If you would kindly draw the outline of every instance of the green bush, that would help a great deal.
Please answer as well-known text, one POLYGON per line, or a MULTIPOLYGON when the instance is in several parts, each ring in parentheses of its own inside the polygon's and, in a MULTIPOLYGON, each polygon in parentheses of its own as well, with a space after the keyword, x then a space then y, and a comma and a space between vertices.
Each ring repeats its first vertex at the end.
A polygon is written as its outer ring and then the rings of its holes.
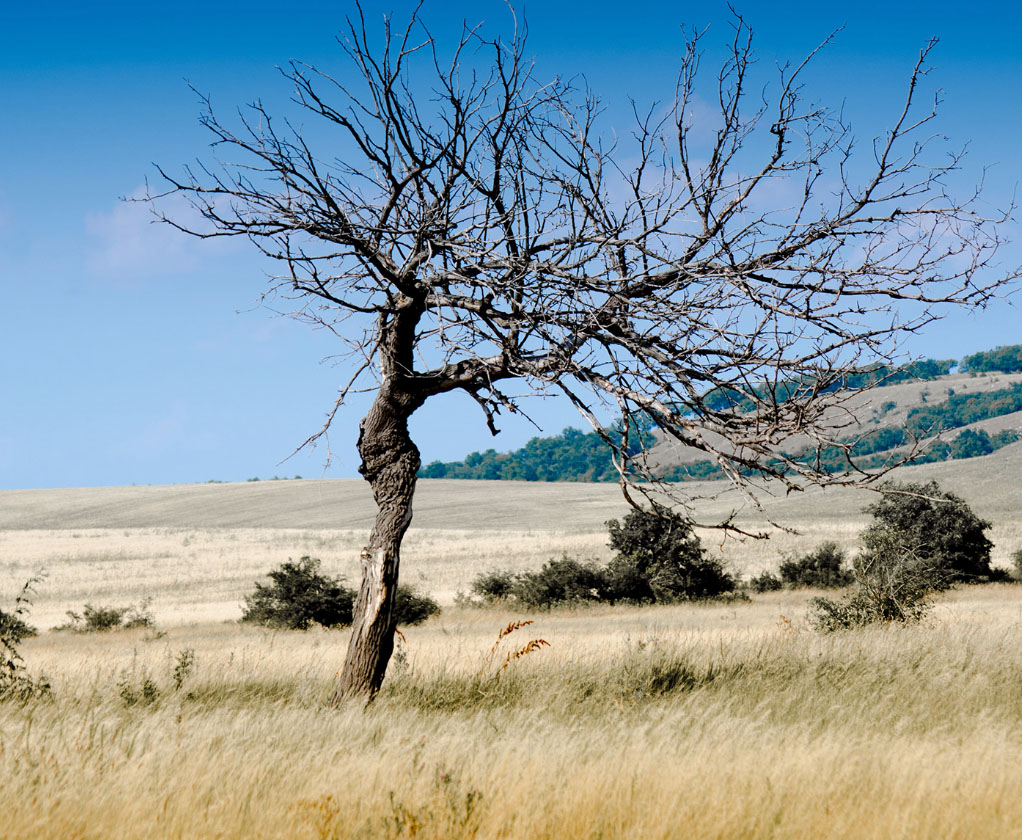
POLYGON ((753 592, 760 593, 779 590, 783 588, 783 583, 780 578, 769 571, 764 571, 759 575, 750 579, 749 583, 749 587, 753 592))
POLYGON ((1012 577, 1017 581, 1022 581, 1022 549, 1017 549, 1012 553, 1011 557, 1012 567, 1013 565, 1012 577))
POLYGON ((551 559, 539 571, 522 573, 515 578, 512 593, 517 600, 529 607, 547 607, 560 604, 594 602, 605 599, 606 573, 593 561, 584 562, 564 556, 561 560, 551 559))
POLYGON ((992 542, 985 536, 990 523, 978 517, 964 500, 952 493, 943 491, 935 480, 925 484, 909 483, 902 484, 888 483, 883 486, 884 496, 865 510, 873 516, 873 522, 859 535, 864 549, 856 560, 856 572, 862 566, 883 566, 892 562, 905 563, 910 559, 934 578, 946 578, 946 583, 967 582, 985 582, 1002 577, 990 565, 992 542))
POLYGON ((513 597, 517 576, 509 570, 494 570, 479 574, 473 581, 470 588, 471 592, 488 602, 503 600, 513 597))
POLYGON ((856 589, 843 603, 821 598, 813 600, 814 621, 820 629, 831 630, 883 621, 911 622, 920 620, 927 613, 933 595, 959 582, 978 582, 1004 578, 1002 574, 990 567, 991 542, 984 536, 989 523, 979 518, 960 497, 942 490, 935 481, 924 484, 886 484, 884 498, 865 509, 873 515, 873 522, 859 535, 863 548, 854 561, 856 589))
MULTIPOLYGON (((304 555, 298 562, 289 560, 267 574, 272 582, 269 586, 257 583, 255 592, 245 597, 242 621, 282 629, 306 630, 315 623, 328 628, 347 626, 352 623, 356 591, 344 586, 342 578, 330 578, 320 573, 320 560, 304 555)), ((440 612, 440 607, 433 599, 415 592, 411 586, 399 585, 395 596, 394 615, 395 624, 404 625, 417 624, 440 612)))
POLYGON ((850 585, 855 580, 852 571, 845 568, 845 553, 836 542, 826 541, 818 546, 815 550, 806 554, 792 554, 781 563, 779 569, 781 582, 790 588, 838 588, 850 585))
POLYGON ((737 582, 723 567, 721 563, 705 553, 688 520, 667 508, 654 503, 652 510, 632 510, 621 523, 612 519, 606 523, 610 534, 610 546, 618 552, 607 568, 607 600, 625 600, 641 602, 668 602, 715 597, 735 590, 737 582))
POLYGON ((610 546, 618 552, 606 566, 567 557, 548 561, 539 571, 518 573, 497 570, 481 574, 472 582, 472 592, 487 602, 514 600, 531 607, 547 607, 560 604, 603 602, 661 603, 716 597, 735 592, 737 581, 725 571, 721 563, 705 554, 688 521, 665 508, 655 505, 652 511, 632 511, 623 521, 609 520, 610 546))
POLYGON ((341 578, 329 578, 319 572, 320 560, 304 555, 298 562, 289 560, 267 574, 273 583, 267 586, 257 582, 255 592, 246 597, 241 621, 282 629, 306 630, 313 624, 331 627, 350 625, 356 592, 344 586, 341 578))
POLYGON ((118 628, 153 627, 155 620, 150 609, 151 599, 147 598, 137 605, 130 605, 123 607, 96 607, 90 604, 84 606, 81 614, 71 610, 67 611, 68 622, 55 628, 56 631, 69 631, 81 633, 103 632, 118 628))
POLYGON ((414 625, 422 623, 432 616, 440 613, 441 609, 435 600, 427 596, 418 594, 412 587, 399 584, 394 607, 394 621, 396 625, 414 625))
POLYGON ((0 611, 0 701, 13 699, 22 700, 48 695, 51 690, 49 682, 43 677, 34 680, 26 672, 18 646, 23 639, 36 635, 36 631, 25 622, 24 618, 28 613, 34 588, 42 579, 42 575, 36 575, 28 580, 15 600, 14 608, 10 611, 0 611))
POLYGON ((0 609, 0 638, 8 640, 14 645, 19 644, 23 639, 38 636, 38 630, 23 620, 18 614, 0 609))

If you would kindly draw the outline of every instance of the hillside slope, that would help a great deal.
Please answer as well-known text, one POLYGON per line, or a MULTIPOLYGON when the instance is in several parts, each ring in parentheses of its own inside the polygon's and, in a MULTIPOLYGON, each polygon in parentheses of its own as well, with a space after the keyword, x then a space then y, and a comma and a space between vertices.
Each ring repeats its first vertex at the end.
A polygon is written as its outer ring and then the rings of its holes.
MULTIPOLYGON (((372 497, 364 481, 354 479, 135 487, 0 491, 0 530, 108 528, 245 528, 366 529, 372 525, 372 497)), ((616 484, 445 480, 423 479, 416 494, 414 529, 496 530, 600 530, 606 519, 622 515, 628 509, 616 484)), ((1022 511, 1022 441, 985 457, 901 468, 892 476, 901 480, 925 481, 933 479, 964 497, 983 517, 1016 519, 1022 511)), ((870 491, 814 488, 792 495, 768 488, 762 504, 771 517, 783 522, 857 518, 862 507, 874 498, 870 491)), ((734 509, 745 510, 743 522, 762 521, 725 482, 688 482, 680 489, 690 497, 703 497, 693 507, 701 521, 719 520, 734 509)))

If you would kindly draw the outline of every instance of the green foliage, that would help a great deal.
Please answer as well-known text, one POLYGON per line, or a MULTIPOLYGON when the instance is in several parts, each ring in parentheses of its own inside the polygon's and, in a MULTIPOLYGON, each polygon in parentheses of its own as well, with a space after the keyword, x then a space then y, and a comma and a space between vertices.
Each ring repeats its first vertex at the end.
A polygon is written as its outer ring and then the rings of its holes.
POLYGON ((52 689, 45 677, 34 679, 27 675, 19 648, 21 641, 36 634, 35 630, 29 626, 25 620, 31 606, 31 597, 35 590, 35 586, 43 580, 42 575, 36 575, 29 579, 24 585, 15 600, 14 608, 10 611, 0 611, 0 701, 13 699, 24 700, 48 695, 52 689))
POLYGON ((845 553, 836 542, 826 541, 818 546, 815 550, 806 554, 794 554, 786 558, 781 564, 779 569, 781 582, 790 588, 840 588, 853 583, 854 576, 850 570, 845 567, 845 553))
POLYGON ((396 625, 414 625, 422 623, 432 616, 440 613, 441 609, 435 600, 427 596, 418 594, 411 586, 399 585, 395 596, 394 619, 396 625))
POLYGON ((82 613, 67 610, 68 622, 55 628, 56 631, 68 631, 80 633, 103 632, 118 628, 154 627, 155 620, 150 608, 152 598, 148 598, 136 605, 130 605, 123 607, 112 607, 84 605, 82 613))
POLYGON ((444 463, 437 461, 424 466, 419 473, 422 478, 452 478, 501 480, 602 482, 617 480, 618 475, 613 465, 609 447, 597 432, 584 433, 578 429, 568 428, 559 435, 548 438, 534 437, 521 449, 508 453, 497 453, 494 449, 472 453, 462 462, 444 463))
POLYGON ((1022 383, 1016 383, 1007 388, 994 391, 952 395, 945 402, 916 407, 909 412, 906 424, 907 430, 914 435, 921 436, 972 424, 982 420, 1022 411, 1022 383))
POLYGON ((763 572, 759 575, 750 579, 748 586, 753 592, 761 594, 766 592, 779 590, 783 588, 783 584, 782 580, 771 572, 767 570, 763 572))
POLYGON ((472 584, 472 592, 490 602, 511 599, 530 607, 548 607, 553 605, 592 602, 661 603, 715 597, 736 591, 736 580, 724 570, 720 562, 706 555, 687 521, 665 508, 656 505, 653 511, 633 511, 621 522, 614 520, 607 522, 611 546, 618 552, 606 566, 567 557, 549 560, 539 571, 515 574, 507 571, 492 571, 479 575, 472 584))
POLYGON ((916 622, 926 614, 933 594, 948 588, 957 582, 980 582, 1003 577, 990 567, 991 543, 984 533, 991 525, 978 517, 960 497, 942 490, 935 481, 924 484, 885 484, 885 496, 865 509, 874 519, 860 534, 863 549, 854 562, 856 589, 843 603, 814 598, 815 624, 822 629, 831 630, 883 621, 916 622))
POLYGON ((967 356, 962 360, 961 367, 962 372, 979 373, 996 372, 1013 373, 1022 371, 1022 345, 1012 345, 1014 346, 999 347, 993 350, 981 352, 967 356))
POLYGON ((517 576, 512 590, 515 598, 523 604, 533 608, 604 600, 606 581, 605 572, 594 561, 584 562, 564 556, 560 560, 550 559, 539 571, 523 573, 517 576))
POLYGON ((355 591, 344 586, 341 578, 329 578, 320 573, 320 560, 303 555, 297 563, 290 559, 268 573, 271 585, 255 584, 255 592, 246 597, 241 621, 282 629, 307 630, 313 623, 328 627, 351 625, 355 591))
POLYGON ((857 571, 889 556, 915 557, 921 563, 950 582, 986 582, 996 575, 990 564, 991 541, 984 534, 991 524, 978 517, 964 500, 952 493, 943 491, 935 481, 924 484, 884 484, 884 496, 865 510, 873 516, 873 522, 860 534, 864 550, 856 560, 857 571))
POLYGON ((471 592, 488 602, 498 601, 511 598, 515 595, 514 590, 516 582, 516 575, 508 570, 492 570, 478 575, 471 584, 471 592))
POLYGON ((606 523, 610 534, 610 546, 618 552, 608 567, 608 600, 621 600, 667 602, 712 597, 736 590, 736 580, 726 572, 720 562, 704 552, 690 522, 670 509, 654 504, 652 510, 632 510, 621 523, 613 519, 606 523))
MULTIPOLYGON (((329 628, 351 625, 357 592, 343 585, 343 579, 324 576, 319 571, 321 563, 318 559, 304 556, 297 562, 289 560, 267 574, 272 582, 269 586, 257 583, 255 592, 245 597, 245 606, 241 620, 279 629, 307 630, 313 623, 329 628)), ((417 624, 440 612, 440 607, 433 599, 419 594, 411 587, 399 585, 395 596, 394 619, 396 625, 417 624)))

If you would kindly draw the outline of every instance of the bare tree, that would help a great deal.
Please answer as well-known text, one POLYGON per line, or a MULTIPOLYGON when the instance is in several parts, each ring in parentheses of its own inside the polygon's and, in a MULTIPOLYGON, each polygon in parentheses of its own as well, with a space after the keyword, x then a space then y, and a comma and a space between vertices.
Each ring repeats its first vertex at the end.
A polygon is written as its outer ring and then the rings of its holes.
POLYGON ((475 399, 493 433, 500 411, 520 412, 520 397, 508 390, 564 394, 609 442, 625 489, 674 492, 651 469, 642 444, 654 436, 704 451, 736 485, 754 494, 751 476, 775 477, 791 489, 813 484, 863 484, 874 479, 853 466, 837 476, 785 450, 785 443, 806 435, 821 445, 837 443, 836 386, 865 363, 894 357, 899 339, 940 317, 947 305, 982 307, 1013 277, 986 273, 999 243, 998 222, 978 213, 978 192, 957 200, 945 189, 960 160, 931 135, 937 101, 918 107, 929 44, 909 74, 905 103, 887 130, 859 156, 841 114, 806 101, 801 82, 809 61, 779 68, 769 101, 757 84, 751 96, 751 32, 736 15, 728 55, 713 81, 715 117, 699 117, 700 35, 688 37, 669 100, 635 112, 630 136, 607 139, 600 101, 581 84, 563 79, 540 83, 527 56, 524 27, 496 39, 466 27, 446 55, 416 14, 404 28, 372 33, 360 9, 339 41, 350 62, 340 78, 295 61, 284 70, 299 112, 316 118, 313 129, 274 120, 261 103, 254 104, 230 127, 206 104, 202 122, 214 136, 215 161, 175 177, 160 169, 168 193, 185 194, 206 220, 199 226, 164 218, 196 236, 244 236, 280 267, 272 291, 295 302, 295 316, 329 328, 347 345, 352 371, 319 437, 348 395, 371 381, 376 396, 359 429, 360 472, 372 487, 378 514, 362 559, 363 576, 338 696, 373 695, 380 687, 393 646, 392 614, 402 538, 409 525, 420 457, 407 429, 410 416, 431 397, 460 389, 475 399), (720 404, 721 393, 741 396, 741 412, 720 404), (622 418, 614 431, 603 427, 608 415, 622 418))

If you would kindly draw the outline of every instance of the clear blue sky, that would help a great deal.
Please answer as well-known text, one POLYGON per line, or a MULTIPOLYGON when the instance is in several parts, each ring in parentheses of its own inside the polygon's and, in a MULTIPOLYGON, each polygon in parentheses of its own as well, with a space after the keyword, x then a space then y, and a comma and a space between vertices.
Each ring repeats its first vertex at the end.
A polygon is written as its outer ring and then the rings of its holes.
MULTIPOLYGON (((328 360, 336 349, 328 337, 258 307, 264 268, 242 243, 201 243, 149 223, 144 206, 118 200, 139 192, 155 161, 172 170, 205 154, 208 140, 197 121, 199 106, 185 79, 211 95, 221 114, 258 97, 275 103, 288 92, 273 68, 295 57, 329 68, 342 68, 333 39, 351 5, 344 3, 4 3, 0 46, 0 488, 18 488, 173 483, 279 475, 354 477, 357 422, 365 406, 357 402, 338 416, 332 435, 333 465, 324 471, 324 447, 277 465, 320 423, 346 373, 328 360)), ((1019 92, 1022 88, 1022 10, 1014 4, 870 2, 737 3, 755 30, 761 65, 802 56, 837 27, 846 27, 814 66, 812 95, 846 108, 863 140, 885 128, 919 48, 934 34, 941 39, 929 82, 945 91, 940 129, 970 149, 971 178, 986 164, 990 200, 1004 203, 1021 177, 1019 92)), ((584 74, 605 98, 612 118, 630 95, 640 100, 668 96, 682 45, 681 25, 712 26, 706 42, 711 53, 727 37, 725 3, 630 2, 524 3, 540 76, 584 74)), ((537 430, 509 419, 495 441, 468 400, 454 396, 421 410, 412 427, 425 461, 458 459, 474 449, 518 447, 537 430)), ((907 348, 913 354, 949 358, 1001 344, 1022 343, 1016 308, 1002 303, 972 317, 957 316, 913 339, 907 348)), ((510 18, 503 2, 425 2, 423 16, 441 40, 465 19, 503 26, 510 18)), ((551 403, 535 406, 535 415, 548 435, 581 422, 568 407, 551 403)), ((367 17, 377 20, 384 8, 406 13, 408 3, 366 3, 367 17)), ((1005 266, 1022 262, 1022 248, 1014 245, 1002 253, 1005 266)))

